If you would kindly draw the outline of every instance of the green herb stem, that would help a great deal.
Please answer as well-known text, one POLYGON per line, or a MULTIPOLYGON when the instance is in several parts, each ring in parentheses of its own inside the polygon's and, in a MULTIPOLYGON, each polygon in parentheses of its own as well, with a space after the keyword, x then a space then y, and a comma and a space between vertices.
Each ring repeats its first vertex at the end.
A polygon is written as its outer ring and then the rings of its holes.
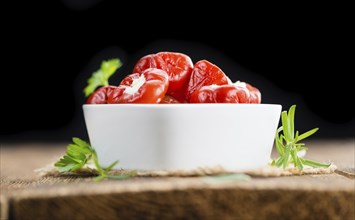
POLYGON ((298 152, 302 150, 308 150, 304 145, 304 143, 299 143, 299 141, 303 140, 318 131, 318 128, 315 128, 300 135, 298 131, 295 132, 294 120, 295 114, 296 105, 292 105, 288 112, 284 110, 281 114, 281 119, 282 127, 278 128, 275 136, 275 143, 276 149, 279 155, 277 159, 272 161, 272 165, 286 169, 291 163, 296 168, 303 171, 304 165, 310 166, 315 168, 318 167, 329 167, 331 164, 325 164, 302 158, 298 157, 298 152))

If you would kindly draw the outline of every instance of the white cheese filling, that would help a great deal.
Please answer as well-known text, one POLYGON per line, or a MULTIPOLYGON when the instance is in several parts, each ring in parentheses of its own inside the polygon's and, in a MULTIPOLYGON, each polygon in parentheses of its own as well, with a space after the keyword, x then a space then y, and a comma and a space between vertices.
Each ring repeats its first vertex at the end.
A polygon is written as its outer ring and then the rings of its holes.
POLYGON ((144 74, 142 74, 139 78, 133 79, 133 81, 130 87, 127 87, 124 92, 126 94, 132 95, 135 94, 146 81, 144 74))
POLYGON ((246 88, 246 83, 245 82, 237 81, 233 84, 236 86, 238 86, 246 88))
POLYGON ((213 84, 209 86, 210 88, 214 89, 220 87, 218 85, 214 84, 213 84))

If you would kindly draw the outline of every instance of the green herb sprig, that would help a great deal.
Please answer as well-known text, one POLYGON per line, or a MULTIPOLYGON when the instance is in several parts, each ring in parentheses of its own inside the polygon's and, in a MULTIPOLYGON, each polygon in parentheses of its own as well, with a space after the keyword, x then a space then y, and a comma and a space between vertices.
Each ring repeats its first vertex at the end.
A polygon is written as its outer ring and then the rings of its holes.
POLYGON ((58 169, 60 173, 73 172, 79 171, 81 169, 87 164, 94 163, 94 164, 99 175, 95 179, 96 181, 100 181, 106 178, 113 179, 120 179, 120 180, 129 178, 135 176, 137 172, 129 172, 125 174, 119 175, 109 175, 109 173, 113 168, 114 166, 118 164, 118 160, 114 162, 107 167, 106 168, 102 168, 98 161, 98 157, 96 152, 89 143, 77 137, 72 138, 73 143, 67 146, 66 154, 61 158, 54 164, 58 169))
POLYGON ((298 152, 303 150, 307 152, 308 148, 306 148, 304 143, 299 143, 299 141, 303 140, 318 131, 318 128, 315 128, 304 133, 300 135, 298 131, 295 132, 294 120, 295 114, 296 105, 292 105, 288 112, 284 110, 281 114, 281 118, 282 126, 277 130, 275 138, 275 144, 279 157, 275 160, 273 160, 272 165, 279 167, 287 168, 291 164, 300 170, 303 170, 304 164, 315 168, 320 167, 329 167, 331 164, 325 164, 302 158, 298 156, 298 152))
POLYGON ((121 61, 118 59, 109 59, 111 60, 103 61, 101 65, 100 69, 93 73, 93 74, 88 80, 88 84, 84 89, 84 93, 86 97, 93 93, 97 87, 102 86, 108 86, 109 84, 108 79, 115 73, 117 69, 121 67, 122 65, 121 61))

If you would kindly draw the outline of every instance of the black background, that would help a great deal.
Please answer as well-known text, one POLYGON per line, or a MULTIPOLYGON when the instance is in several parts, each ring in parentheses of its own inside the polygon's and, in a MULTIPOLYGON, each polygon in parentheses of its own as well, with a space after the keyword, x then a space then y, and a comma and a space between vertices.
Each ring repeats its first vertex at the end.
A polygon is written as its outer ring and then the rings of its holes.
POLYGON ((72 136, 86 136, 85 127, 80 106, 86 101, 81 92, 89 75, 98 67, 101 60, 113 57, 119 57, 124 61, 125 65, 113 81, 118 81, 121 76, 130 73, 135 61, 141 56, 162 50, 180 51, 189 54, 195 62, 199 59, 208 59, 218 65, 233 79, 251 82, 262 91, 264 103, 281 103, 286 110, 291 104, 298 104, 296 125, 302 131, 320 126, 317 138, 354 138, 354 110, 353 81, 351 77, 355 71, 350 67, 350 49, 349 32, 353 27, 347 24, 348 13, 331 6, 315 5, 285 7, 279 11, 280 5, 268 5, 271 9, 258 5, 248 8, 221 2, 212 4, 198 4, 196 8, 189 3, 180 2, 161 4, 148 1, 141 3, 134 1, 96 1, 64 0, 42 2, 28 1, 24 2, 14 1, 7 5, 10 13, 3 20, 3 58, 2 67, 1 139, 5 141, 67 141, 72 136))

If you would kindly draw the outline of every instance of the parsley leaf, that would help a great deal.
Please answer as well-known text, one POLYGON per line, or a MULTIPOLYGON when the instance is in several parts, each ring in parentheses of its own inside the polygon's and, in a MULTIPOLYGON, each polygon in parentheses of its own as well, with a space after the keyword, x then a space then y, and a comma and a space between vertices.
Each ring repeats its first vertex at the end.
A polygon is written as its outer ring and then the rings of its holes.
POLYGON ((78 138, 75 137, 71 140, 73 140, 73 144, 69 144, 67 147, 66 155, 61 158, 60 160, 55 163, 55 166, 58 167, 59 171, 62 172, 72 172, 80 169, 92 158, 93 150, 90 145, 86 142, 78 138))
POLYGON ((74 172, 79 170, 84 167, 87 163, 93 162, 99 175, 95 179, 96 181, 100 181, 106 178, 112 179, 116 179, 120 180, 125 179, 136 176, 136 172, 130 172, 126 174, 118 175, 109 175, 109 173, 119 161, 115 161, 106 168, 102 168, 98 161, 98 157, 96 152, 89 143, 79 138, 73 137, 73 143, 67 146, 66 154, 61 158, 54 164, 58 169, 60 173, 70 172, 74 172))
POLYGON ((275 146, 279 156, 276 160, 273 160, 272 165, 279 167, 287 168, 291 163, 300 170, 303 170, 303 166, 306 165, 316 168, 317 167, 329 167, 331 164, 325 164, 302 158, 298 156, 298 152, 303 150, 305 151, 309 149, 306 148, 304 143, 300 143, 298 142, 310 136, 316 132, 318 128, 313 129, 300 135, 297 130, 295 134, 294 120, 296 105, 292 105, 288 112, 284 110, 281 114, 281 118, 282 126, 277 130, 275 138, 275 146))
POLYGON ((101 65, 100 69, 93 73, 93 74, 88 80, 88 85, 84 88, 84 92, 86 97, 93 93, 97 87, 102 86, 107 86, 109 85, 108 80, 115 72, 116 70, 122 66, 121 60, 117 59, 109 59, 111 60, 103 61, 101 65))

